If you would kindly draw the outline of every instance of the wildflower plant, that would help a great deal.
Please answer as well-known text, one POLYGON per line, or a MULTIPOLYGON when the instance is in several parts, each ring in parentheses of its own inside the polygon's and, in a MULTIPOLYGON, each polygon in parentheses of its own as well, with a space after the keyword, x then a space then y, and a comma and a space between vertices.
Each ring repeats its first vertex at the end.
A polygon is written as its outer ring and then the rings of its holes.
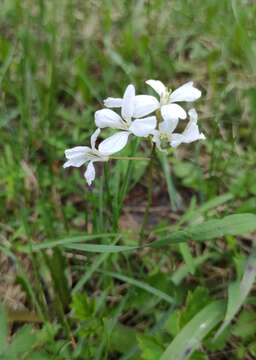
POLYGON ((182 106, 176 103, 191 103, 197 100, 201 97, 201 91, 194 87, 193 82, 189 82, 181 86, 172 92, 160 80, 149 80, 145 82, 158 94, 159 98, 149 95, 136 95, 135 88, 132 84, 128 85, 122 98, 115 98, 109 97, 104 100, 104 108, 95 112, 95 124, 97 128, 91 137, 91 147, 85 146, 78 146, 66 150, 65 153, 67 160, 64 165, 64 168, 72 166, 79 167, 86 163, 88 163, 84 176, 89 186, 91 185, 95 178, 95 173, 94 162, 105 162, 114 157, 112 155, 119 152, 125 148, 131 136, 148 139, 152 145, 151 159, 156 146, 159 151, 166 151, 169 146, 175 148, 181 144, 187 144, 199 140, 205 139, 204 134, 200 132, 198 125, 198 116, 196 111, 193 107, 187 112, 182 106), (101 131, 101 129, 109 128, 115 131, 115 133, 101 142, 97 150, 96 141, 101 131), (176 130, 180 121, 185 121, 189 118, 185 128, 182 132, 177 132, 176 130))

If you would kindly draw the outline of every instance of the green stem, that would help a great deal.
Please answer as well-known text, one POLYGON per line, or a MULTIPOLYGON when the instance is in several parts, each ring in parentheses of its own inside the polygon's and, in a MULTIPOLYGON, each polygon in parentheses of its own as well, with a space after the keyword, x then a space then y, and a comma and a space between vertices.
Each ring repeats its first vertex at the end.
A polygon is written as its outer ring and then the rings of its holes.
POLYGON ((150 161, 148 167, 148 173, 147 182, 148 180, 147 187, 147 203, 145 211, 141 228, 140 233, 140 245, 142 242, 145 234, 147 223, 148 225, 149 211, 152 204, 153 181, 153 166, 154 160, 155 146, 155 142, 152 146, 150 158, 150 161))
POLYGON ((127 157, 119 156, 121 157, 117 156, 110 156, 109 159, 120 160, 138 160, 147 161, 151 159, 147 157, 127 157))

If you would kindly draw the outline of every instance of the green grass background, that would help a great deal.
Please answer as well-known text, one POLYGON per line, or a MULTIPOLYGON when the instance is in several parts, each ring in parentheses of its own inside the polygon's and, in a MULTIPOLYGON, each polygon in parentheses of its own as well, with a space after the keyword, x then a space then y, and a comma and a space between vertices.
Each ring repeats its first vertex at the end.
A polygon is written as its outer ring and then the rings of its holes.
MULTIPOLYGON (((161 158, 154 173, 153 204, 169 206, 168 216, 155 219, 153 230, 176 224, 181 220, 187 225, 213 217, 234 213, 256 212, 256 3, 249 0, 152 0, 148 1, 2 0, 0 6, 0 221, 2 254, 12 259, 16 266, 15 275, 26 297, 24 306, 29 311, 35 311, 45 322, 34 327, 43 336, 40 331, 44 331, 48 340, 37 345, 45 359, 158 359, 170 340, 166 334, 159 334, 162 324, 174 310, 132 283, 137 279, 180 300, 180 306, 190 310, 187 296, 194 297, 194 315, 200 308, 204 290, 214 297, 225 296, 228 285, 239 272, 254 238, 250 237, 243 241, 239 238, 228 236, 218 244, 182 246, 121 254, 65 252, 61 249, 24 255, 21 247, 47 243, 54 240, 88 235, 90 243, 107 244, 119 243, 123 245, 138 245, 138 239, 134 234, 119 226, 122 209, 134 203, 137 207, 145 205, 145 179, 147 172, 145 163, 113 162, 104 174, 101 166, 97 167, 98 176, 94 186, 89 190, 79 169, 63 170, 64 149, 78 145, 86 145, 94 128, 94 112, 103 106, 103 99, 109 96, 120 96, 129 83, 135 83, 138 93, 151 93, 145 84, 146 79, 159 79, 172 88, 192 79, 202 91, 202 97, 197 104, 200 126, 208 139, 203 143, 193 144, 161 158), (184 262, 190 267, 183 284, 174 286, 172 275, 184 262), (224 205, 204 211, 197 216, 196 208, 217 199, 221 195, 227 196, 224 205), (194 271, 205 251, 211 251, 210 259, 194 271), (115 233, 121 236, 100 236, 95 240, 87 234, 115 233), (126 275, 130 280, 117 278, 112 273, 126 275), (23 261, 29 261, 28 269, 24 270, 23 261)), ((206 344, 206 350, 197 353, 195 359, 206 359, 216 352, 219 359, 253 359, 256 353, 255 330, 245 338, 230 330, 228 339, 214 348, 206 344)), ((133 140, 126 151, 126 155, 131 155, 138 144, 133 140)), ((124 212, 122 223, 134 221, 124 212)), ((255 316, 253 305, 249 305, 250 313, 242 316, 255 316)), ((144 145, 140 149, 141 154, 147 152, 144 145)))

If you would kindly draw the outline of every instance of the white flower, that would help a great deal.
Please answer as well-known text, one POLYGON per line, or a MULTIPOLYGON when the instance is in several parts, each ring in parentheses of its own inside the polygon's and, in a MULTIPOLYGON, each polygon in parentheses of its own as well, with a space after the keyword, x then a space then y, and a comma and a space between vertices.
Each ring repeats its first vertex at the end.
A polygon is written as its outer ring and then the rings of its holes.
POLYGON ((91 185, 93 180, 95 179, 95 173, 94 162, 98 162, 100 161, 104 162, 109 160, 109 156, 114 153, 118 152, 122 147, 123 149, 124 138, 122 133, 117 136, 117 133, 106 139, 99 144, 98 148, 97 150, 95 146, 97 138, 100 132, 100 129, 98 129, 91 135, 91 148, 87 146, 79 146, 69 149, 65 150, 65 155, 67 159, 63 166, 65 168, 72 166, 75 167, 79 167, 88 162, 87 168, 84 174, 85 179, 86 178, 88 185, 91 185))
POLYGON ((195 109, 192 109, 188 112, 190 119, 185 129, 182 133, 183 134, 174 133, 172 134, 170 143, 172 147, 176 147, 182 143, 190 143, 199 140, 203 140, 205 139, 205 135, 199 131, 198 124, 197 126, 198 115, 195 109))
POLYGON ((159 102, 154 96, 146 95, 135 95, 135 89, 133 85, 128 85, 125 91, 123 98, 112 98, 110 97, 104 100, 104 105, 108 108, 122 108, 122 116, 126 115, 126 111, 123 110, 130 106, 130 110, 129 115, 134 118, 140 118, 150 114, 159 108, 159 102))
POLYGON ((188 112, 190 119, 185 129, 181 134, 173 133, 178 123, 178 119, 173 119, 165 120, 159 124, 159 129, 153 132, 153 140, 156 144, 159 150, 164 151, 161 147, 161 141, 167 141, 172 147, 176 147, 182 143, 188 143, 205 138, 204 134, 199 132, 199 129, 197 123, 198 117, 197 113, 195 109, 192 109, 188 112))
MULTIPOLYGON (((156 127, 157 121, 155 116, 151 116, 141 119, 131 120, 137 114, 144 116, 146 112, 142 105, 142 100, 140 103, 140 107, 136 109, 136 102, 135 89, 133 85, 129 85, 126 89, 124 94, 123 99, 117 99, 109 98, 105 101, 108 105, 115 104, 113 105, 121 104, 121 113, 122 117, 116 113, 112 110, 108 109, 104 109, 96 111, 95 116, 95 123, 98 128, 105 128, 107 127, 115 129, 121 130, 114 135, 122 137, 122 141, 120 140, 120 151, 127 144, 128 140, 130 134, 140 137, 145 137, 151 134, 156 127)), ((150 103, 146 101, 147 106, 150 103)), ((150 107, 144 106, 148 109, 150 107)))
POLYGON ((176 127, 178 123, 179 119, 168 119, 161 122, 160 123, 158 129, 153 131, 153 139, 152 137, 153 142, 155 142, 157 147, 160 151, 164 151, 161 146, 161 143, 166 141, 170 144, 171 142, 172 134, 176 127))
POLYGON ((160 103, 159 105, 162 117, 164 120, 181 119, 186 119, 187 115, 185 110, 179 105, 175 102, 192 102, 198 99, 201 95, 201 91, 195 88, 192 81, 184 84, 175 90, 173 92, 166 87, 161 81, 157 80, 147 80, 146 83, 154 89, 160 97, 160 103))

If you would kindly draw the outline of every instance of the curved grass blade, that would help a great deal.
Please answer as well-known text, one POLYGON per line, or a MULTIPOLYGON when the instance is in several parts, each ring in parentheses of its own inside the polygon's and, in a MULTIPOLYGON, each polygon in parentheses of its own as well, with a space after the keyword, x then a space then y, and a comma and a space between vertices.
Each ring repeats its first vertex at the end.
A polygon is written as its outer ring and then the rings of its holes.
POLYGON ((66 238, 57 240, 52 240, 37 244, 33 244, 32 246, 20 246, 16 249, 21 252, 29 253, 32 251, 36 251, 53 248, 59 246, 64 246, 69 244, 76 243, 103 238, 109 238, 114 237, 118 234, 112 233, 105 233, 101 234, 81 235, 66 238))
POLYGON ((216 219, 207 221, 201 224, 194 225, 188 227, 183 230, 179 230, 174 232, 167 236, 150 244, 153 247, 157 247, 167 245, 173 243, 178 243, 193 240, 201 242, 218 238, 228 235, 241 235, 249 233, 256 230, 256 214, 244 213, 242 214, 236 214, 227 216, 221 219, 216 219))
POLYGON ((113 272, 103 271, 99 271, 107 275, 117 279, 142 289, 150 293, 171 304, 176 304, 176 303, 175 299, 158 289, 142 281, 137 280, 133 278, 128 277, 125 275, 120 274, 113 272))
POLYGON ((216 301, 209 304, 193 317, 183 328, 180 332, 173 340, 167 348, 159 360, 185 360, 189 358, 194 351, 198 349, 202 341, 207 335, 222 319, 224 315, 225 309, 225 305, 224 301, 216 301))
POLYGON ((99 253, 116 253, 125 251, 129 251, 138 249, 138 247, 136 246, 115 245, 111 245, 91 244, 78 244, 74 243, 74 244, 65 245, 64 248, 66 249, 82 251, 88 252, 99 253))
POLYGON ((231 322, 244 303, 254 283, 256 275, 256 248, 248 259, 243 276, 241 282, 237 281, 230 284, 228 291, 228 300, 226 313, 224 321, 222 325, 215 336, 216 339, 231 322))

